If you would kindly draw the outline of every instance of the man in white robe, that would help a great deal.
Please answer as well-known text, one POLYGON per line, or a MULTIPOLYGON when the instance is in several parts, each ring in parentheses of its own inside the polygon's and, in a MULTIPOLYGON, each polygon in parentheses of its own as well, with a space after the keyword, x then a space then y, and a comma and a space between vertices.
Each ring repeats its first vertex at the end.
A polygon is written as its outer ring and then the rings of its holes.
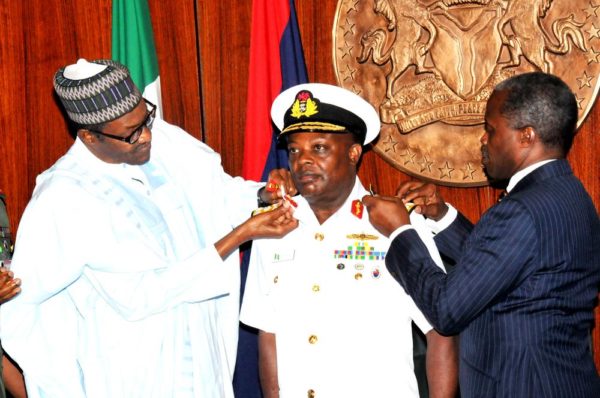
MULTIPOLYGON (((1 336, 3 345, 24 370, 29 397, 124 397, 234 397, 231 384, 237 342, 239 295, 238 245, 255 237, 275 237, 286 233, 297 225, 286 207, 248 219, 252 209, 256 207, 257 190, 265 201, 275 200, 280 193, 268 193, 258 184, 229 176, 223 171, 218 154, 180 129, 154 117, 155 107, 141 96, 125 67, 112 61, 82 61, 59 70, 54 78, 55 89, 71 120, 77 124, 77 139, 67 153, 37 179, 35 190, 20 223, 12 266, 24 282, 21 295, 1 307, 1 336)), ((285 185, 288 175, 276 171, 272 177, 285 185)))

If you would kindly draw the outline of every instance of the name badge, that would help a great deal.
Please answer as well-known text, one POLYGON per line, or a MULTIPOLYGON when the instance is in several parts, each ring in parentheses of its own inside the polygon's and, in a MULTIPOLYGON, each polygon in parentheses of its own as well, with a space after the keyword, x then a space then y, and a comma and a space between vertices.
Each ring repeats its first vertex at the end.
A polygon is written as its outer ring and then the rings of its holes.
POLYGON ((273 263, 277 263, 281 262, 292 261, 295 256, 295 252, 292 248, 291 250, 284 251, 280 251, 273 253, 272 262, 273 263))

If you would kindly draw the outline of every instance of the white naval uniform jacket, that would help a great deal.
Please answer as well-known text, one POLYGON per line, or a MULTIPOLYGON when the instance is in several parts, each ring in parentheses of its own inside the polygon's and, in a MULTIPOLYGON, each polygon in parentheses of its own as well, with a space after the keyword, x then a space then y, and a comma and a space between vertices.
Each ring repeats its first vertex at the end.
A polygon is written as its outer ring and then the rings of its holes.
MULTIPOLYGON (((365 207, 361 219, 351 212, 354 200, 360 200, 367 192, 358 179, 346 203, 321 226, 305 199, 298 196, 295 216, 300 222, 299 227, 283 238, 254 241, 241 314, 241 321, 258 329, 276 334, 277 362, 281 398, 310 397, 346 398, 355 397, 418 397, 418 390, 413 368, 411 320, 425 333, 432 329, 412 300, 387 271, 384 261, 390 242, 369 223, 365 207)), ((413 212, 411 219, 413 225, 422 235, 437 262, 442 264, 430 233, 423 225, 423 217, 413 212)))

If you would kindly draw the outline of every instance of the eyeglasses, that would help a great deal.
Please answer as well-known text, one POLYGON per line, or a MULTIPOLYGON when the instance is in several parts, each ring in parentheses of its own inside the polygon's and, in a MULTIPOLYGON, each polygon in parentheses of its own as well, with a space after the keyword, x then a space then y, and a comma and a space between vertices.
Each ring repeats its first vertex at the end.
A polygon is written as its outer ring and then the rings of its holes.
POLYGON ((133 130, 131 134, 125 137, 120 136, 106 133, 97 130, 93 130, 89 129, 91 132, 113 139, 129 143, 130 144, 135 144, 139 139, 145 127, 151 129, 155 119, 156 111, 156 106, 149 101, 144 98, 145 103, 150 107, 150 109, 146 116, 144 120, 138 127, 133 130))

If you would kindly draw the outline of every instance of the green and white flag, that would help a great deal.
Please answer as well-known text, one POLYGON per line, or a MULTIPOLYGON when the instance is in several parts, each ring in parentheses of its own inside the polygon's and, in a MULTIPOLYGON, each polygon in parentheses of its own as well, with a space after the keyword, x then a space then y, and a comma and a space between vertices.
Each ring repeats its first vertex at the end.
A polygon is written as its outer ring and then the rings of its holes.
POLYGON ((127 66, 130 70, 133 81, 143 93, 143 96, 151 102, 157 105, 157 116, 162 117, 159 73, 151 20, 147 0, 112 0, 112 58, 127 66))

